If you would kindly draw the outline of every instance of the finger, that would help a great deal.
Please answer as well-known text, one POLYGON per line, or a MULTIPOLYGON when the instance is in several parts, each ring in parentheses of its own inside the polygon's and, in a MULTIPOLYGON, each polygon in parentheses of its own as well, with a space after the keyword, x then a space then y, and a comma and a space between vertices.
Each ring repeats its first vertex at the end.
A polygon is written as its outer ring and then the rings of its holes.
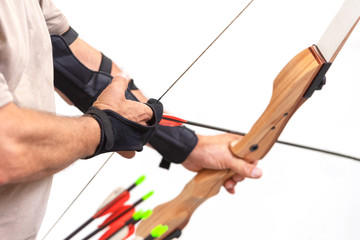
POLYGON ((125 78, 117 75, 112 80, 111 84, 105 88, 101 94, 99 96, 93 105, 94 106, 100 109, 110 109, 119 112, 121 111, 123 104, 124 99, 125 101, 125 92, 128 86, 127 82, 125 78))
POLYGON ((124 72, 120 72, 118 73, 113 77, 119 77, 117 76, 124 78, 128 83, 131 79, 130 76, 124 72))
POLYGON ((116 86, 119 90, 120 88, 122 92, 126 90, 128 86, 128 81, 129 81, 127 77, 126 78, 124 74, 117 74, 119 75, 115 75, 113 79, 111 84, 117 85, 116 86))
POLYGON ((231 162, 231 164, 230 168, 240 177, 249 178, 255 178, 253 179, 260 178, 262 175, 262 170, 256 167, 256 163, 249 163, 243 160, 235 159, 231 162))
POLYGON ((235 192, 235 190, 236 182, 235 182, 231 179, 227 179, 229 180, 225 181, 224 185, 223 185, 227 191, 231 194, 234 194, 235 192))
POLYGON ((145 106, 144 111, 143 117, 142 119, 142 123, 146 125, 147 125, 149 121, 153 118, 154 114, 153 110, 148 106, 144 104, 142 105, 145 106))
POLYGON ((122 157, 127 158, 129 159, 134 157, 135 155, 135 151, 118 151, 117 153, 121 155, 122 157))
POLYGON ((237 174, 233 176, 232 179, 233 181, 237 183, 242 181, 246 178, 245 177, 237 174))
POLYGON ((232 177, 233 178, 226 180, 228 181, 225 181, 224 185, 223 185, 228 192, 232 194, 236 193, 235 192, 235 187, 237 183, 242 181, 246 178, 240 175, 237 174, 232 177))
POLYGON ((130 100, 127 100, 126 103, 126 109, 130 109, 127 111, 122 113, 123 116, 132 121, 138 122, 139 123, 143 125, 147 125, 147 122, 150 121, 153 115, 153 112, 151 108, 145 104, 130 100))

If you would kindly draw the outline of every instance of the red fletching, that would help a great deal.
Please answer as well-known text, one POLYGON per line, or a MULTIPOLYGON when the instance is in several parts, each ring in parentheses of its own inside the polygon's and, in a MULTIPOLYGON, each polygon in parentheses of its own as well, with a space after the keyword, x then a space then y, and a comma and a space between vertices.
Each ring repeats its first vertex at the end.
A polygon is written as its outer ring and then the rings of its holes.
POLYGON ((163 126, 167 126, 172 127, 181 126, 182 124, 187 122, 186 120, 173 116, 165 114, 164 113, 162 119, 159 124, 163 126))
MULTIPOLYGON (((107 239, 125 225, 126 222, 131 218, 135 211, 135 209, 132 209, 123 216, 118 219, 109 225, 109 229, 99 238, 99 240, 103 240, 107 239)), ((124 239, 128 237, 129 236, 134 232, 132 231, 131 233, 131 228, 129 225, 129 231, 127 235, 124 239), (130 232, 130 235, 129 234, 130 232)), ((108 217, 102 225, 105 223, 106 222, 111 221, 108 217)), ((126 206, 128 208, 132 206, 126 206)), ((101 226, 101 225, 99 226, 100 228, 101 226)))
MULTIPOLYGON (((133 215, 135 211, 135 209, 132 209, 121 217, 109 225, 109 229, 99 238, 99 240, 103 240, 107 239, 125 225, 125 224, 133 215)), ((115 213, 105 220, 99 227, 100 227, 111 221, 111 220, 115 218, 127 209, 131 207, 132 206, 123 206, 123 208, 121 212, 120 211, 115 213)), ((131 228, 129 228, 129 232, 127 237, 133 233, 132 231, 131 233, 131 228)))
POLYGON ((124 238, 124 240, 131 236, 135 231, 135 229, 134 225, 131 224, 129 227, 128 235, 124 238))
MULTIPOLYGON (((118 209, 114 212, 108 217, 105 220, 102 224, 97 227, 102 227, 106 225, 110 222, 115 219, 120 215, 124 213, 127 209, 134 207, 131 205, 125 205, 118 209)), ((131 218, 133 213, 134 213, 135 209, 135 207, 128 212, 126 213, 122 216, 117 219, 114 223, 116 223, 116 222, 124 219, 127 220, 131 218), (130 217, 129 215, 130 213, 130 217)), ((111 225, 113 224, 112 222, 111 225)))
POLYGON ((130 196, 129 192, 127 191, 123 191, 122 193, 105 206, 96 213, 93 217, 93 218, 97 218, 105 215, 110 213, 114 213, 116 212, 123 207, 126 201, 129 200, 130 196))

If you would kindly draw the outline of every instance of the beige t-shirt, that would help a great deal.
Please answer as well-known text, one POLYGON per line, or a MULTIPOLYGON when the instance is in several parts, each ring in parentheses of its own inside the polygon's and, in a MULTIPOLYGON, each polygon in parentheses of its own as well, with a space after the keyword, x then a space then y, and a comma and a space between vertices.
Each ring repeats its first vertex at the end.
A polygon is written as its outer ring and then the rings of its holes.
MULTIPOLYGON (((55 111, 53 79, 52 48, 49 34, 58 34, 64 32, 69 26, 67 20, 53 4, 50 0, 0 0, 0 107, 12 102, 19 106, 34 109, 51 112, 55 111)), ((46 207, 51 186, 52 176, 44 179, 33 182, 0 186, 0 239, 12 240, 35 239, 43 218, 46 207)))

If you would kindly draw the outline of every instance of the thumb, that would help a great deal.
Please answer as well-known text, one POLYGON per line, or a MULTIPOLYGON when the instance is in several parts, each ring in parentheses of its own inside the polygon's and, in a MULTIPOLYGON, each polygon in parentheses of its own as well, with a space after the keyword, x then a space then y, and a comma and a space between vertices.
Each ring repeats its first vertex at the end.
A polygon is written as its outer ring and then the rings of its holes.
POLYGON ((257 162, 251 163, 249 163, 243 160, 239 159, 233 159, 230 164, 230 168, 236 173, 241 176, 247 178, 255 178, 253 179, 260 178, 262 175, 262 170, 256 166, 257 162))
POLYGON ((126 78, 123 74, 119 74, 114 76, 110 85, 114 85, 113 86, 121 95, 121 97, 126 90, 128 86, 128 78, 126 78))

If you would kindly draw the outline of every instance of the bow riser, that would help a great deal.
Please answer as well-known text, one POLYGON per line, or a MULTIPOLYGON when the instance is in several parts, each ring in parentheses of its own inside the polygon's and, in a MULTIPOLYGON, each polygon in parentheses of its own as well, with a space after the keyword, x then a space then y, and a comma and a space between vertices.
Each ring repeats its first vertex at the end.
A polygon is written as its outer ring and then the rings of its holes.
MULTIPOLYGON (((231 144, 231 151, 237 156, 250 162, 253 162, 263 158, 271 148, 276 141, 289 120, 298 108, 307 100, 304 96, 309 87, 317 76, 320 70, 326 63, 322 56, 317 50, 315 46, 304 50, 294 57, 282 70, 274 81, 272 97, 266 109, 262 115, 254 125, 248 134, 240 141, 235 142, 231 144)), ((324 76, 318 76, 321 78, 324 76)))

